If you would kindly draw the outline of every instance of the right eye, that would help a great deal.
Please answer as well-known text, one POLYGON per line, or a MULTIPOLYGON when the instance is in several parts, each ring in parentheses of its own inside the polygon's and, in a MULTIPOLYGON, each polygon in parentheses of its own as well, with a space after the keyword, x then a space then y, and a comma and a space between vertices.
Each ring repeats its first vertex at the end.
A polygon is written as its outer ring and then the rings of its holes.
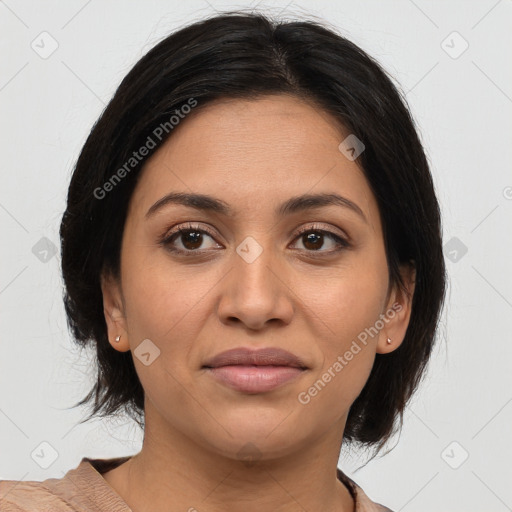
POLYGON ((205 234, 208 237, 213 239, 213 234, 208 230, 200 228, 198 225, 188 224, 184 226, 183 225, 170 232, 166 232, 160 243, 166 247, 169 251, 184 255, 202 254, 204 252, 209 249, 199 249, 203 243, 205 234), (177 241, 181 242, 182 247, 177 247, 176 244, 177 241))

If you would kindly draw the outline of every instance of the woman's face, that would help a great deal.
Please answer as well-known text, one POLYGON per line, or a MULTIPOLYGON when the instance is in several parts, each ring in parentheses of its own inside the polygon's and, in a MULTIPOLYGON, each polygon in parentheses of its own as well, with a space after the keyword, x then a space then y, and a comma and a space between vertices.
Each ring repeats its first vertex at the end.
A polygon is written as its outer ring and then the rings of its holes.
POLYGON ((221 101, 192 113, 174 129, 172 136, 147 162, 131 201, 122 242, 120 286, 110 280, 103 283, 105 311, 111 340, 121 333, 121 343, 112 345, 119 351, 132 350, 135 366, 146 395, 146 422, 155 422, 170 433, 180 433, 214 453, 237 459, 250 447, 263 460, 285 455, 316 443, 325 433, 340 442, 349 408, 362 389, 370 373, 376 353, 395 351, 404 337, 410 311, 405 297, 389 285, 385 249, 377 203, 361 170, 338 146, 350 133, 342 133, 328 114, 295 98, 279 94, 252 101, 239 100, 221 101), (218 379, 205 364, 222 351, 239 348, 281 348, 297 356, 308 369, 288 371, 294 377, 274 388, 244 386, 236 388, 218 379), (170 193, 208 195, 230 212, 201 209, 170 201, 157 209, 151 207, 170 193), (320 206, 313 201, 294 202, 295 207, 279 212, 281 206, 304 195, 323 195, 338 195, 357 206, 353 207, 334 202, 320 206), (190 231, 173 236, 179 228, 190 231))

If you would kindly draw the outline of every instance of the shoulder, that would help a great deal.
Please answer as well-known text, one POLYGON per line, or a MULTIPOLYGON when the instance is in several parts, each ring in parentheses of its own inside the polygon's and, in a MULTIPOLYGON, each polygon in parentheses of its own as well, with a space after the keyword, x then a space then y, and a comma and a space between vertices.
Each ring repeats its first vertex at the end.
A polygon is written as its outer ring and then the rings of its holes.
POLYGON ((39 512, 68 512, 73 510, 68 504, 46 487, 43 482, 31 481, 0 480, 0 510, 3 512, 33 512, 37 510, 39 512))
POLYGON ((353 497, 355 504, 355 512, 394 512, 385 506, 375 502, 370 499, 361 487, 345 474, 338 468, 337 473, 340 480, 346 485, 353 497))
POLYGON ((111 459, 95 459, 83 458, 77 467, 68 471, 62 478, 50 478, 43 481, 30 481, 0 480, 0 512, 99 512, 103 511, 114 512, 131 512, 128 507, 102 477, 101 473, 125 461, 128 457, 111 459))

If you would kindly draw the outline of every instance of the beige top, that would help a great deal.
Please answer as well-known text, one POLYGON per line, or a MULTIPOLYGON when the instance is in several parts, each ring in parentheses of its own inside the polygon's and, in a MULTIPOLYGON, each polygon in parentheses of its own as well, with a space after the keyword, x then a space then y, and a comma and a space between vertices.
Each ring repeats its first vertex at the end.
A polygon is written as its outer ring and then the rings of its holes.
MULTIPOLYGON (((127 461, 131 456, 107 459, 95 459, 83 458, 76 468, 68 471, 62 478, 51 478, 40 482, 31 481, 0 480, 0 512, 133 512, 130 508, 101 475, 127 461)), ((338 467, 338 478, 346 485, 355 501, 355 512, 392 512, 391 510, 370 500, 360 487, 343 473, 338 467)))

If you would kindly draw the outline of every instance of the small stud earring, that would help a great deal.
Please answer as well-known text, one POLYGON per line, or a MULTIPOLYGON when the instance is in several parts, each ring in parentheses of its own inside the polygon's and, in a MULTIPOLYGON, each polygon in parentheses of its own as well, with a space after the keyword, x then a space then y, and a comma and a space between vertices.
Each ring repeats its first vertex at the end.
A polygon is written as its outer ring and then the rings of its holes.
POLYGON ((119 335, 115 338, 115 342, 117 343, 121 342, 120 341, 121 336, 119 335))
POLYGON ((389 338, 387 338, 387 344, 391 344, 392 342, 393 341, 389 338))

